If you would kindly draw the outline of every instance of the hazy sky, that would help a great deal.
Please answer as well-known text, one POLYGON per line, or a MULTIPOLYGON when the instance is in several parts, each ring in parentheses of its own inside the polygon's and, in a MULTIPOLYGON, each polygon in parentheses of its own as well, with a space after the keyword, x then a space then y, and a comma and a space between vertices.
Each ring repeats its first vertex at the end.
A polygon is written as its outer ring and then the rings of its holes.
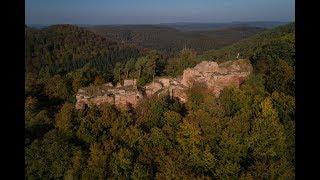
POLYGON ((151 24, 177 22, 219 22, 242 21, 293 21, 295 16, 295 4, 294 0, 25 0, 25 18, 26 24, 59 24, 63 23, 78 24, 151 24))

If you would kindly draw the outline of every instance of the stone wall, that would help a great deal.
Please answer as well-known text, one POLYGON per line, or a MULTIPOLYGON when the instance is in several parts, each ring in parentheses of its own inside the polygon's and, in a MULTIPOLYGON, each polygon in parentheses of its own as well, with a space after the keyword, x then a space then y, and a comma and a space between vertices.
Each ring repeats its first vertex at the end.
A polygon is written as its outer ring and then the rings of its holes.
POLYGON ((135 107, 139 101, 145 97, 157 96, 166 94, 177 98, 182 102, 186 102, 187 100, 186 90, 196 83, 203 83, 209 88, 214 95, 218 96, 223 89, 228 86, 238 86, 243 83, 248 76, 252 71, 252 67, 249 60, 242 60, 230 61, 219 64, 215 62, 204 61, 200 63, 193 68, 189 68, 185 69, 182 76, 176 78, 164 77, 157 78, 152 82, 144 86, 144 88, 139 91, 136 86, 136 79, 124 80, 123 85, 119 84, 114 88, 111 83, 100 86, 83 88, 79 90, 76 96, 77 99, 76 108, 81 109, 86 106, 99 105, 107 103, 109 104, 113 104, 119 107, 126 107, 131 106, 135 107))
POLYGON ((95 105, 100 106, 98 105, 107 104, 113 104, 119 107, 123 108, 129 106, 136 106, 140 99, 144 98, 143 97, 142 92, 138 91, 136 87, 132 85, 123 86, 119 85, 115 87, 108 85, 105 84, 101 86, 91 87, 87 87, 80 89, 79 90, 76 96, 77 101, 76 104, 76 109, 82 109, 86 107, 87 106, 89 107, 95 105))
POLYGON ((195 83, 203 83, 209 88, 213 88, 218 87, 222 88, 230 85, 239 86, 252 71, 252 66, 248 60, 238 60, 236 61, 223 63, 219 65, 215 62, 210 62, 204 61, 199 64, 193 68, 189 68, 185 70, 183 74, 181 83, 186 86, 190 87, 195 83))
POLYGON ((125 79, 123 85, 124 86, 136 86, 136 79, 125 79))

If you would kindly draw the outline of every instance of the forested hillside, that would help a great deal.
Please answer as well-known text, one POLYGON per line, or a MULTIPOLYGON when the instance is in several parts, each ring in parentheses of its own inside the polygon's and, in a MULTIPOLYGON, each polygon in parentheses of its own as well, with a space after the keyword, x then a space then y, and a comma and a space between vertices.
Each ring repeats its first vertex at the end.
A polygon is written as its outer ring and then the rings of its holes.
POLYGON ((165 53, 174 54, 180 51, 185 46, 193 49, 200 53, 207 50, 219 48, 224 46, 229 45, 240 40, 251 36, 255 34, 264 30, 263 28, 249 27, 239 27, 221 28, 216 30, 183 32, 170 27, 150 25, 125 25, 121 26, 97 26, 89 27, 88 29, 94 32, 103 36, 121 41, 135 44, 139 46, 158 50, 165 53))
MULTIPOLYGON (((196 50, 178 47, 179 51, 175 56, 169 58, 164 54, 155 50, 142 51, 135 46, 112 41, 82 28, 68 25, 60 25, 41 30, 26 28, 26 76, 25 109, 25 167, 26 179, 295 179, 295 49, 294 23, 266 31, 220 50, 213 50, 199 56, 196 50), (75 109, 75 94, 81 87, 101 85, 110 81, 114 83, 122 81, 126 78, 137 78, 140 86, 153 80, 154 76, 180 76, 184 69, 193 66, 202 60, 211 60, 222 61, 236 59, 238 51, 241 58, 250 59, 254 71, 239 88, 233 87, 225 88, 218 98, 209 93, 206 87, 200 83, 187 90, 188 99, 186 103, 181 103, 176 99, 166 96, 154 97, 144 100, 134 109, 120 109, 107 104, 79 110, 75 109)), ((211 33, 207 31, 205 36, 215 38, 226 33, 232 34, 243 30, 236 29, 231 32, 224 31, 211 33)), ((114 39, 127 37, 129 41, 132 36, 127 30, 109 31, 120 36, 114 39)), ((152 30, 143 37, 164 38, 152 30)), ((160 30, 169 34, 177 32, 174 30, 160 30)))
POLYGON ((294 52, 295 48, 294 44, 295 36, 295 23, 291 23, 286 25, 280 26, 260 33, 249 38, 245 39, 226 47, 222 48, 218 50, 212 50, 207 52, 200 56, 201 59, 221 60, 232 59, 236 58, 236 57, 239 52, 240 57, 245 58, 250 58, 254 55, 261 53, 269 48, 268 52, 264 52, 271 56, 283 56, 284 58, 288 58, 293 61, 294 57, 294 52))
POLYGON ((25 52, 26 70, 28 72, 35 73, 45 71, 49 71, 50 73, 67 72, 83 67, 87 62, 94 65, 101 70, 111 70, 116 62, 128 60, 133 57, 138 57, 142 50, 132 45, 120 43, 113 40, 110 40, 79 27, 71 25, 55 25, 39 30, 26 27, 25 30, 25 34, 26 38, 25 43, 26 48, 25 52))

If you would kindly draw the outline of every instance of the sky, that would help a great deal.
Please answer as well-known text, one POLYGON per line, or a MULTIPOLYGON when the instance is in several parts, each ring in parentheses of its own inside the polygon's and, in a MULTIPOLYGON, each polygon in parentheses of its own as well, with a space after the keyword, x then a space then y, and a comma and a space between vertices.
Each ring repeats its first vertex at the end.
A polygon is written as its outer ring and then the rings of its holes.
POLYGON ((244 21, 294 21, 295 15, 295 0, 25 0, 25 20, 26 24, 154 24, 163 23, 186 22, 221 22, 244 21))

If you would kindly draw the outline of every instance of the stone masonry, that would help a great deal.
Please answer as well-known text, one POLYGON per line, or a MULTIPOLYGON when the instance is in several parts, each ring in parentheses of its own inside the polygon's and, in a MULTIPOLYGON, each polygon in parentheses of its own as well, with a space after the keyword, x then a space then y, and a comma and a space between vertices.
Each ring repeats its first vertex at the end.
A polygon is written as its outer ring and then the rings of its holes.
POLYGON ((142 98, 163 95, 169 95, 177 98, 182 102, 186 102, 187 100, 186 90, 196 83, 204 83, 210 91, 216 96, 219 96, 222 89, 228 86, 233 86, 237 87, 245 81, 245 80, 252 71, 252 67, 249 60, 240 59, 235 61, 228 61, 220 64, 210 61, 203 61, 194 67, 185 69, 182 76, 176 78, 166 77, 161 77, 157 78, 152 82, 144 86, 142 89, 138 90, 135 79, 131 79, 124 80, 123 85, 119 84, 114 88, 110 82, 101 86, 92 86, 79 89, 75 99, 77 99, 76 106, 77 109, 82 109, 88 106, 105 104, 106 103, 115 105, 118 107, 124 108, 130 106, 135 107, 142 98))

